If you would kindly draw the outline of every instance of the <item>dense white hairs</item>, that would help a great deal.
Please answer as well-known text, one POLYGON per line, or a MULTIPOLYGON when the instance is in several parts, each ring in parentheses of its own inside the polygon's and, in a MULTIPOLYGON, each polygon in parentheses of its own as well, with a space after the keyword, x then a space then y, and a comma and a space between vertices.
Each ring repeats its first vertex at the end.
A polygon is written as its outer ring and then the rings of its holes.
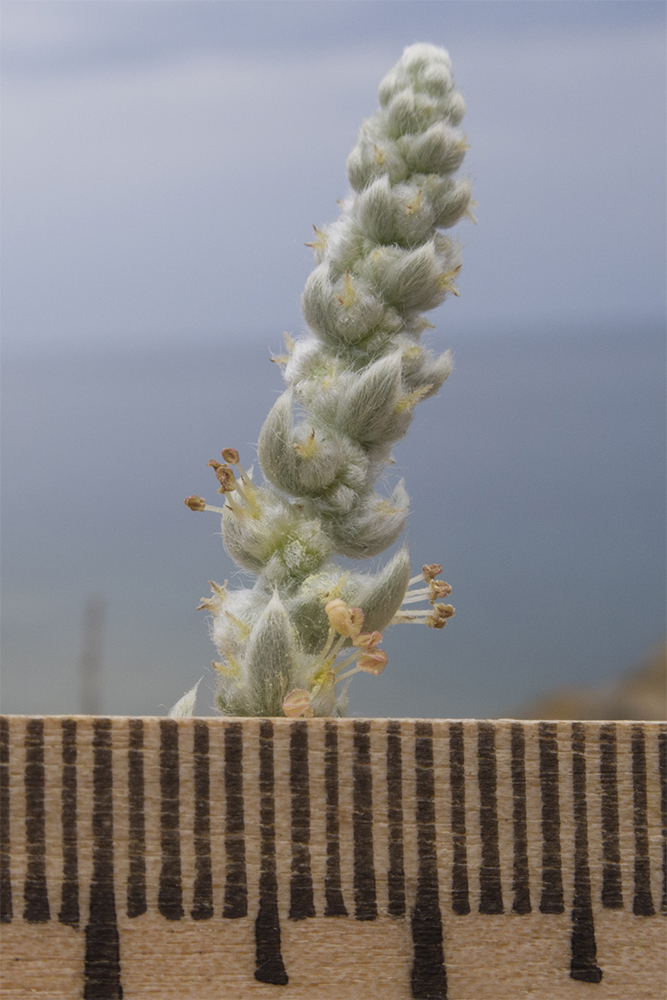
POLYGON ((430 44, 411 45, 379 86, 380 110, 363 123, 346 167, 352 190, 342 203, 340 219, 315 231, 312 244, 316 265, 305 286, 301 307, 310 332, 280 359, 287 388, 273 406, 259 435, 258 456, 266 483, 257 487, 245 473, 229 491, 222 527, 225 546, 239 565, 258 576, 253 590, 230 591, 218 586, 204 604, 212 613, 212 636, 219 650, 217 704, 223 713, 241 715, 281 715, 286 697, 296 689, 315 714, 329 715, 344 708, 322 658, 333 635, 325 607, 334 598, 363 611, 365 629, 380 631, 391 623, 404 597, 410 576, 407 549, 401 549, 378 575, 345 572, 332 561, 336 553, 363 559, 381 552, 401 535, 408 513, 408 496, 401 481, 387 496, 375 486, 391 459, 391 446, 406 434, 417 402, 436 393, 452 370, 449 352, 435 358, 421 343, 421 332, 430 325, 422 315, 456 292, 460 258, 458 243, 441 233, 470 213, 470 182, 453 176, 462 163, 468 144, 459 128, 466 107, 454 84, 448 53, 430 44))

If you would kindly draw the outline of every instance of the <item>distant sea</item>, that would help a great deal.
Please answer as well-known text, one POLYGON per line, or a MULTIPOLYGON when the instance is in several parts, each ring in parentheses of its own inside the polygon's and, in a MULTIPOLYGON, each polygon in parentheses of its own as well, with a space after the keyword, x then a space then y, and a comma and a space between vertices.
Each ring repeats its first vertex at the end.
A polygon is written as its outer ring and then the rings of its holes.
MULTIPOLYGON (((397 625, 385 638, 390 663, 381 678, 356 678, 350 690, 351 714, 441 717, 500 717, 554 686, 594 684, 631 666, 665 633, 665 341, 662 327, 631 329, 598 328, 453 340, 455 370, 437 398, 419 405, 409 436, 396 447, 393 474, 404 477, 412 504, 407 534, 416 573, 424 562, 442 562, 457 614, 444 631, 397 625)), ((80 706, 81 617, 86 600, 95 595, 105 603, 102 711, 121 714, 162 712, 203 674, 198 713, 211 714, 213 650, 203 614, 195 609, 210 580, 244 582, 222 548, 216 515, 190 513, 181 502, 187 494, 215 496, 215 482, 205 462, 232 444, 250 466, 263 417, 281 389, 280 373, 265 347, 210 347, 6 358, 3 367, 3 634, 3 710, 10 712, 75 712, 80 706)), ((446 332, 437 335, 438 346, 449 343, 446 332)))

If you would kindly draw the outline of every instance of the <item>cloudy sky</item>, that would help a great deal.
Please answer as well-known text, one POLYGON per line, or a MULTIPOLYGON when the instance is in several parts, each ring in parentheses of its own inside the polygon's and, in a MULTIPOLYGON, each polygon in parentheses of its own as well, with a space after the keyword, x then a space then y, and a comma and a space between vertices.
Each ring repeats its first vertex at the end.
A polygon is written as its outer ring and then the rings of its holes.
POLYGON ((460 227, 465 253, 461 300, 447 306, 446 323, 454 329, 486 332, 588 319, 659 318, 664 308, 664 5, 660 2, 533 0, 458 2, 159 0, 77 2, 6 0, 3 6, 3 169, 4 337, 7 350, 204 341, 262 341, 301 327, 298 296, 313 262, 306 248, 311 226, 336 217, 335 199, 346 193, 345 161, 361 119, 375 111, 377 83, 406 45, 421 39, 448 47, 469 110, 465 124, 472 147, 467 160, 478 203, 479 226, 460 227))

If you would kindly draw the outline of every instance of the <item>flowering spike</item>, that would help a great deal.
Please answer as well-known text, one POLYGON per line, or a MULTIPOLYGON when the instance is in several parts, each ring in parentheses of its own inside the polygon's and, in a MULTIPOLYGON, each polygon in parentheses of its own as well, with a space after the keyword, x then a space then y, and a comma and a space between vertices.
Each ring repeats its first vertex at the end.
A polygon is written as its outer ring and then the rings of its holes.
POLYGON ((411 581, 407 548, 402 547, 377 574, 351 572, 336 564, 335 557, 370 558, 396 542, 407 521, 409 499, 401 481, 386 496, 374 485, 391 460, 392 446, 406 435, 418 403, 436 394, 452 369, 448 352, 437 358, 421 343, 421 334, 431 326, 424 315, 454 293, 461 264, 458 244, 442 233, 470 213, 471 182, 455 177, 468 146, 460 127, 466 105, 455 89, 448 53, 429 44, 410 45, 379 86, 380 110, 364 122, 346 165, 351 190, 340 204, 340 220, 314 231, 315 266, 303 290, 302 309, 310 333, 296 343, 285 333, 286 352, 278 358, 287 387, 274 404, 259 434, 257 453, 265 481, 257 485, 241 466, 237 448, 222 448, 222 462, 210 459, 225 506, 212 508, 200 497, 186 498, 189 509, 221 512, 223 545, 239 565, 257 578, 254 587, 213 594, 200 605, 210 612, 212 636, 218 650, 216 704, 227 715, 283 715, 294 718, 343 714, 347 698, 338 685, 360 671, 379 674, 388 660, 380 645, 384 628, 397 620, 442 628, 454 609, 438 602, 451 591, 434 563, 411 581))

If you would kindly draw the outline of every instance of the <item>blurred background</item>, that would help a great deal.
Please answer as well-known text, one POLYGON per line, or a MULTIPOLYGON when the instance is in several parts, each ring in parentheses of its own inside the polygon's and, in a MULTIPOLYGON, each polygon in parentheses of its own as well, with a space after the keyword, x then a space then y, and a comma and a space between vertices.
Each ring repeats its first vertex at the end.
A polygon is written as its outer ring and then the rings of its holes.
POLYGON ((362 119, 375 111, 377 84, 407 44, 423 40, 448 47, 469 110, 465 121, 479 224, 456 227, 464 248, 459 297, 432 313, 432 347, 454 351, 455 370, 438 397, 419 406, 410 434, 395 450, 412 502, 408 533, 415 573, 424 562, 442 562, 457 613, 444 632, 398 625, 385 638, 390 663, 381 678, 356 677, 349 696, 353 715, 450 717, 553 716, 658 718, 664 711, 665 557, 665 6, 657 2, 527 0, 460 2, 154 0, 78 2, 6 0, 3 4, 3 709, 12 713, 162 713, 202 676, 197 712, 212 715, 212 647, 199 603, 209 579, 248 584, 222 549, 216 517, 186 510, 184 496, 215 494, 207 460, 232 444, 251 465, 260 426, 282 383, 269 354, 281 351, 283 331, 303 333, 298 297, 312 265, 311 226, 333 220, 346 189, 345 162, 362 119))

